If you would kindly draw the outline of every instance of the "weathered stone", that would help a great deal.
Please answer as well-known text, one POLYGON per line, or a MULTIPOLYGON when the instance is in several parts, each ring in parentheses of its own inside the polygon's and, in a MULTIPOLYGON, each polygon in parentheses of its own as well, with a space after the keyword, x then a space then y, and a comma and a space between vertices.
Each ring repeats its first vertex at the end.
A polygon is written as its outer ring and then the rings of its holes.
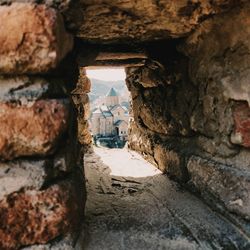
POLYGON ((186 181, 187 179, 187 172, 186 167, 184 163, 185 161, 183 153, 179 152, 173 147, 173 143, 162 135, 158 134, 139 126, 134 120, 132 123, 131 121, 129 126, 128 141, 128 147, 142 154, 144 158, 153 164, 158 168, 164 173, 168 174, 172 178, 181 182, 186 181))
POLYGON ((228 136, 232 130, 233 122, 231 107, 227 100, 223 98, 221 86, 215 81, 210 82, 206 79, 199 87, 199 95, 197 104, 194 109, 192 114, 190 117, 190 123, 192 130, 205 136, 211 138, 218 138, 218 140, 223 141, 222 137, 227 138, 228 141, 228 136))
POLYGON ((200 151, 201 150, 206 152, 209 154, 214 157, 218 156, 219 157, 230 160, 234 156, 238 154, 240 150, 239 147, 235 147, 229 140, 228 142, 228 138, 219 136, 214 138, 209 138, 205 136, 201 136, 201 135, 195 138, 195 142, 196 146, 198 146, 200 151))
POLYGON ((218 155, 214 154, 213 156, 213 160, 221 163, 221 164, 234 166, 234 168, 245 171, 250 171, 250 164, 249 166, 250 159, 249 148, 241 147, 235 147, 233 144, 233 147, 238 149, 237 153, 236 153, 233 155, 226 157, 218 157, 218 155))
POLYGON ((52 173, 53 178, 60 177, 64 175, 72 172, 75 170, 78 151, 77 145, 74 145, 78 143, 75 141, 73 141, 73 138, 67 138, 68 141, 70 141, 70 143, 65 140, 64 143, 65 143, 63 148, 53 156, 53 162, 52 169, 50 169, 50 173, 51 171, 52 173))
MULTIPOLYGON (((34 245, 22 248, 22 250, 77 250, 75 249, 80 250, 80 248, 76 248, 75 245, 76 237, 72 237, 72 235, 71 234, 64 237, 61 239, 54 240, 54 241, 47 244, 44 244, 34 245)), ((82 248, 82 245, 81 246, 82 248)))
MULTIPOLYGON (((123 60, 113 60, 93 61, 94 62, 90 64, 93 65, 93 68, 102 67, 113 68, 111 67, 117 68, 136 67, 140 67, 145 65, 146 61, 141 59, 127 59, 123 60)), ((82 66, 84 66, 84 64, 79 64, 82 66)), ((87 65, 89 65, 88 63, 87 65)))
POLYGON ((250 7, 249 3, 241 7, 233 9, 229 12, 204 21, 201 25, 186 41, 182 51, 191 58, 189 68, 190 76, 193 82, 199 89, 199 93, 198 102, 191 117, 191 126, 193 130, 212 138, 221 137, 228 140, 233 127, 233 118, 230 101, 231 99, 248 101, 249 81, 250 72, 249 68, 250 58, 249 54, 250 48, 249 42, 250 38, 250 20, 249 15, 250 7))
POLYGON ((80 144, 84 146, 84 150, 87 151, 92 148, 92 137, 90 133, 88 120, 90 115, 90 104, 88 95, 83 91, 82 90, 86 81, 90 83, 88 78, 84 76, 85 72, 82 71, 83 75, 83 77, 80 76, 80 81, 79 79, 77 87, 72 93, 72 98, 78 112, 77 122, 78 124, 78 140, 80 144))
MULTIPOLYGON (((250 73, 250 69, 246 68, 245 71, 242 67, 241 69, 241 73, 236 75, 227 76, 222 78, 221 81, 223 85, 223 95, 228 99, 239 100, 239 101, 243 100, 247 101, 250 106, 250 89, 248 81, 250 73)), ((245 65, 249 64, 250 58, 248 55, 248 52, 244 51, 244 48, 233 56, 235 58, 229 59, 236 64, 236 68, 239 64, 244 64, 241 62, 245 61, 245 65), (244 56, 241 55, 243 54, 244 56)))
POLYGON ((159 1, 145 0, 137 1, 133 0, 129 1, 103 0, 82 0, 83 19, 80 23, 81 26, 78 32, 78 36, 84 40, 97 42, 108 43, 120 41, 126 42, 131 40, 142 41, 182 37, 185 36, 193 30, 207 17, 224 11, 234 7, 245 1, 237 1, 237 4, 233 1, 223 0, 212 2, 207 0, 203 1, 190 1, 186 0, 180 1, 176 1, 166 0, 158 2, 159 1))
POLYGON ((63 80, 59 78, 52 78, 48 79, 39 77, 26 76, 6 77, 0 76, 0 100, 8 102, 18 102, 24 104, 30 101, 35 101, 39 99, 62 97, 66 97, 67 89, 63 80))
MULTIPOLYGON (((134 118, 136 122, 149 129, 160 134, 171 135, 176 135, 180 134, 185 136, 191 133, 189 120, 195 101, 196 92, 191 85, 187 83, 184 74, 179 76, 179 79, 174 80, 168 84, 166 80, 166 72, 157 64, 154 65, 156 66, 148 71, 148 69, 141 69, 127 70, 127 76, 126 80, 128 88, 131 92, 134 118), (145 88, 142 86, 148 86, 145 88)), ((178 72, 174 71, 168 74, 173 75, 178 72)))
POLYGON ((129 148, 138 152, 142 154, 144 158, 145 158, 152 163, 156 165, 156 163, 153 156, 154 152, 153 145, 153 138, 152 133, 151 133, 145 129, 141 128, 138 123, 134 121, 130 121, 128 135, 128 146, 129 148))
POLYGON ((166 148, 167 147, 161 144, 157 144, 159 145, 154 145, 154 158, 156 162, 158 167, 163 173, 167 173, 169 176, 179 180, 179 181, 183 181, 184 180, 186 176, 185 177, 186 172, 184 171, 183 160, 181 154, 173 150, 170 150, 166 148))
POLYGON ((83 205, 82 196, 76 197, 76 189, 71 182, 65 181, 58 184, 56 184, 42 191, 29 190, 17 192, 12 194, 0 201, 0 216, 1 220, 0 229, 0 245, 1 249, 17 249, 21 246, 36 244, 43 244, 57 237, 65 234, 71 230, 75 230, 79 225, 80 220, 82 217, 83 209, 79 204, 83 205))
POLYGON ((182 142, 179 136, 185 136, 192 135, 189 122, 190 117, 192 110, 196 103, 196 98, 197 92, 189 81, 186 74, 187 64, 186 60, 173 49, 170 52, 177 57, 173 60, 166 60, 167 65, 154 61, 149 61, 143 68, 130 68, 126 70, 127 75, 126 82, 132 97, 132 106, 134 121, 130 126, 128 144, 129 147, 142 153, 144 157, 157 166, 161 170, 170 176, 182 182, 187 180, 187 172, 185 168, 184 159, 185 158, 179 149, 182 142))
POLYGON ((41 3, 45 4, 50 7, 52 7, 60 11, 61 12, 65 11, 69 6, 71 2, 70 0, 59 0, 61 1, 55 0, 0 0, 0 5, 10 5, 12 3, 30 3, 37 4, 41 3))
POLYGON ((160 85, 167 85, 168 83, 167 77, 167 73, 165 70, 164 66, 162 65, 158 62, 149 62, 143 67, 139 67, 134 74, 137 74, 138 79, 138 83, 139 83, 145 88, 156 87, 160 85))
POLYGON ((191 183, 200 191, 203 197, 211 202, 211 200, 218 205, 218 200, 230 211, 239 215, 246 219, 250 220, 250 175, 249 171, 245 171, 236 169, 233 166, 220 164, 211 160, 204 159, 197 156, 192 156, 188 162, 187 168, 191 179, 191 183))
POLYGON ((6 196, 14 192, 18 192, 22 189, 32 189, 39 190, 45 185, 52 182, 56 179, 67 175, 75 171, 76 167, 76 149, 71 145, 74 143, 67 143, 68 138, 65 142, 65 147, 58 152, 52 157, 47 158, 43 159, 20 159, 12 161, 4 162, 0 162, 0 201, 6 196))
POLYGON ((43 73, 55 68, 68 52, 72 49, 73 43, 72 37, 65 31, 62 18, 54 9, 46 7, 45 5, 37 5, 29 3, 14 3, 9 6, 0 6, 0 21, 1 25, 0 30, 0 42, 1 46, 0 51, 0 73, 10 74, 37 73, 43 73))
POLYGON ((77 87, 72 93, 72 98, 76 107, 78 111, 78 113, 81 119, 88 120, 88 119, 90 115, 90 105, 89 96, 87 94, 83 93, 81 93, 81 88, 80 91, 77 87), (78 92, 80 92, 80 93, 78 95, 78 92))
POLYGON ((26 105, 19 105, 15 103, 0 103, 0 159, 11 159, 22 156, 38 155, 42 156, 50 154, 55 150, 60 139, 67 128, 68 124, 68 103, 64 100, 38 100, 40 101, 33 102, 26 105))
POLYGON ((48 174, 49 168, 54 168, 51 166, 51 162, 45 160, 31 161, 24 160, 22 161, 17 161, 5 163, 0 163, 0 180, 1 184, 0 189, 0 201, 6 196, 14 192, 18 192, 23 188, 30 188, 39 190, 41 188, 48 178, 48 174))
MULTIPOLYGON (((249 73, 248 62, 249 64, 249 56, 248 52, 250 48, 249 42, 250 32, 249 24, 250 22, 249 11, 250 7, 249 3, 241 7, 233 9, 229 12, 204 21, 196 31, 190 36, 187 39, 183 45, 183 52, 194 59, 190 63, 191 76, 195 84, 200 83, 200 80, 206 76, 207 78, 211 77, 211 80, 218 80, 220 84, 225 86, 225 88, 230 87, 237 86, 240 88, 247 83, 246 78, 249 73)), ((226 98, 232 98, 229 94, 226 98)))
POLYGON ((118 44, 110 45, 102 45, 90 44, 82 43, 84 44, 79 44, 78 49, 79 53, 77 55, 77 60, 78 64, 81 68, 85 67, 89 69, 103 66, 104 67, 125 67, 123 68, 132 67, 138 67, 143 66, 146 62, 147 57, 145 53, 145 49, 138 45, 122 45, 118 44))
POLYGON ((86 74, 86 71, 84 67, 81 67, 80 69, 78 81, 76 89, 73 92, 73 94, 80 94, 89 93, 91 90, 91 82, 88 78, 86 74))
POLYGON ((92 142, 92 137, 90 133, 89 126, 89 122, 86 120, 79 118, 78 119, 78 139, 81 144, 87 146, 91 144, 92 142))
POLYGON ((102 61, 119 60, 136 59, 147 59, 147 56, 143 53, 138 52, 138 53, 127 51, 129 52, 101 52, 97 55, 96 60, 98 61, 102 61))
POLYGON ((235 127, 234 126, 234 131, 231 135, 231 141, 232 143, 241 145, 245 147, 250 147, 250 109, 248 104, 246 103, 248 102, 242 102, 236 104, 233 110, 234 123, 235 127))

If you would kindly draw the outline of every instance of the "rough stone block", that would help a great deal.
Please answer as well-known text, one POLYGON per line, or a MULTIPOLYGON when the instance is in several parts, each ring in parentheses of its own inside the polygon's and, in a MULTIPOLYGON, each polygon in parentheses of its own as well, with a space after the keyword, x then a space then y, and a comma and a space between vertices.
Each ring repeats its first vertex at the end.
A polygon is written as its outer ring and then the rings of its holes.
POLYGON ((66 181, 53 185, 43 191, 25 190, 12 194, 0 201, 0 248, 8 250, 13 249, 18 249, 22 246, 37 244, 44 244, 53 239, 59 236, 67 234, 70 231, 76 230, 82 218, 83 206, 82 196, 76 197, 77 190, 70 181, 66 181))
POLYGON ((126 71, 127 75, 126 82, 129 90, 130 90, 132 98, 133 114, 135 121, 142 124, 142 126, 147 128, 157 133, 168 135, 183 135, 185 136, 193 134, 190 128, 190 115, 195 104, 194 101, 196 97, 196 92, 189 82, 186 81, 185 73, 180 73, 180 68, 186 69, 186 63, 181 59, 177 61, 180 63, 179 69, 175 68, 168 69, 168 65, 163 66, 163 65, 156 61, 148 62, 146 66, 141 68, 131 68, 126 71))
POLYGON ((128 146, 132 149, 139 152, 146 154, 152 155, 152 157, 154 152, 153 147, 153 141, 152 134, 149 132, 145 130, 141 129, 135 121, 131 121, 129 125, 129 131, 128 136, 129 134, 128 146))
POLYGON ((39 99, 62 97, 66 97, 67 89, 63 80, 59 78, 50 78, 50 79, 38 77, 28 76, 20 76, 12 77, 0 76, 0 100, 7 102, 15 102, 26 103, 30 101, 35 101, 39 99))
POLYGON ((89 126, 89 124, 87 120, 81 119, 79 117, 78 122, 78 138, 79 142, 83 145, 90 145, 92 142, 92 137, 90 133, 89 126))
POLYGON ((91 82, 89 78, 87 77, 86 73, 86 69, 83 67, 80 68, 79 76, 78 80, 77 87, 74 91, 75 94, 79 94, 88 93, 91 91, 91 82))
POLYGON ((148 62, 145 66, 146 67, 140 67, 138 72, 140 77, 138 80, 139 83, 145 88, 156 87, 161 85, 165 85, 169 84, 167 77, 168 76, 166 71, 163 65, 156 61, 152 62, 148 62))
POLYGON ((0 162, 0 200, 14 192, 18 192, 23 189, 31 189, 40 190, 45 185, 54 181, 55 179, 64 177, 75 170, 77 156, 75 150, 70 143, 67 146, 65 141, 65 147, 53 156, 45 159, 20 159, 12 161, 6 162, 0 162))
POLYGON ((81 93, 78 94, 79 89, 77 87, 72 93, 72 98, 75 105, 78 111, 78 116, 79 114, 80 119, 88 120, 90 115, 90 103, 89 96, 87 94, 81 93))
POLYGON ((76 241, 78 237, 73 236, 70 234, 66 236, 53 241, 47 244, 42 244, 29 246, 21 249, 24 250, 78 250, 82 249, 82 244, 80 248, 75 247, 75 241, 76 241))
POLYGON ((225 208, 231 212, 235 213, 248 220, 250 219, 250 175, 249 171, 243 170, 239 170, 231 166, 227 165, 223 165, 213 161, 201 158, 197 156, 192 156, 189 161, 187 166, 190 177, 191 178, 190 182, 200 191, 202 196, 210 201, 212 200, 215 204, 219 201, 223 204, 225 208))
POLYGON ((90 78, 89 80, 87 76, 82 76, 81 79, 82 89, 83 93, 89 93, 91 90, 91 83, 90 78))
POLYGON ((14 3, 8 6, 0 6, 0 45, 0 73, 12 74, 35 73, 39 73, 46 72, 51 69, 55 68, 58 64, 72 48, 73 44, 73 37, 65 31, 62 17, 54 9, 46 7, 45 5, 37 5, 30 3, 14 3))
POLYGON ((14 192, 16 192, 24 188, 31 188, 39 190, 43 185, 46 181, 48 177, 48 171, 52 162, 43 160, 34 161, 30 161, 24 160, 22 161, 17 161, 5 163, 0 163, 0 180, 1 184, 0 189, 0 201, 6 196, 14 192))
POLYGON ((191 120, 192 129, 197 132, 211 138, 217 138, 223 135, 229 142, 229 135, 232 130, 233 122, 231 110, 230 100, 244 100, 249 101, 249 82, 250 72, 249 68, 250 58, 250 18, 249 14, 250 8, 249 1, 246 1, 246 4, 237 8, 233 8, 225 14, 206 19, 186 40, 182 49, 183 53, 190 57, 189 68, 189 76, 192 81, 199 89, 199 94, 196 107, 194 108, 191 120))
POLYGON ((241 103, 237 103, 233 110, 234 126, 234 131, 231 135, 231 141, 232 143, 241 145, 245 147, 250 147, 250 109, 247 102, 239 102, 241 103))
POLYGON ((148 0, 143 0, 139 1, 133 0, 128 1, 86 0, 81 0, 84 4, 83 13, 84 18, 80 24, 81 26, 78 32, 78 36, 88 41, 97 42, 103 41, 109 43, 113 41, 125 42, 128 41, 151 41, 157 39, 161 39, 176 38, 186 36, 195 28, 207 17, 221 12, 238 5, 245 0, 238 0, 236 4, 234 1, 222 0, 213 1, 205 0, 190 1, 188 0, 177 1, 165 0, 160 2, 148 0))
POLYGON ((79 84, 76 89, 72 92, 72 98, 78 112, 77 123, 78 121, 78 138, 79 142, 87 148, 91 148, 92 141, 92 137, 89 130, 89 124, 88 120, 90 115, 90 107, 89 98, 87 94, 81 91, 83 87, 79 84))
POLYGON ((26 156, 42 156, 50 154, 55 150, 60 139, 68 127, 69 113, 69 107, 66 100, 41 100, 29 103, 26 105, 19 105, 16 103, 0 103, 0 159, 9 160, 17 157, 26 156))
POLYGON ((181 181, 185 180, 186 175, 185 177, 186 172, 183 167, 183 159, 179 152, 175 152, 177 151, 167 149, 164 145, 155 145, 154 150, 154 157, 158 167, 163 173, 167 173, 169 176, 177 179, 181 181))
MULTIPOLYGON (((232 156, 236 155, 240 152, 239 147, 235 147, 235 146, 231 144, 227 137, 222 137, 218 136, 214 138, 210 138, 203 136, 198 136, 200 137, 196 137, 195 141, 196 147, 198 146, 200 150, 206 152, 211 155, 221 157, 225 159, 228 159, 229 163, 232 159, 232 156)), ((241 163, 239 163, 235 165, 241 165, 241 163)))

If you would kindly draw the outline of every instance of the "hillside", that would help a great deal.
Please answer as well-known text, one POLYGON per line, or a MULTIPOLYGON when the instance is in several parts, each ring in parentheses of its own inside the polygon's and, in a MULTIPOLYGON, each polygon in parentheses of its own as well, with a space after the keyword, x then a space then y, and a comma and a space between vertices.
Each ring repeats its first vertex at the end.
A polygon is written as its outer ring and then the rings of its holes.
POLYGON ((120 93, 121 93, 125 90, 126 86, 126 84, 123 80, 115 81, 105 81, 97 79, 91 78, 91 91, 89 95, 90 96, 90 100, 91 102, 93 101, 100 96, 104 96, 107 94, 111 87, 113 87, 120 93))

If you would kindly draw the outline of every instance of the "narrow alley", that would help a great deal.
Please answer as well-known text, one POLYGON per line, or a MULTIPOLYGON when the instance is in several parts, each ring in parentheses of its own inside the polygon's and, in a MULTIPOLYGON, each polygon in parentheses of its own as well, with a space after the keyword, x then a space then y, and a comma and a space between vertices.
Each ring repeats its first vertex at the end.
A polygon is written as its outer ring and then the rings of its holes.
POLYGON ((138 154, 125 148, 119 149, 95 148, 93 153, 85 155, 85 169, 87 189, 87 201, 85 213, 85 249, 93 250, 144 249, 174 249, 178 250, 195 249, 249 249, 250 245, 246 236, 232 224, 221 216, 213 211, 197 197, 183 190, 174 182, 170 180, 152 165, 147 162, 138 154))

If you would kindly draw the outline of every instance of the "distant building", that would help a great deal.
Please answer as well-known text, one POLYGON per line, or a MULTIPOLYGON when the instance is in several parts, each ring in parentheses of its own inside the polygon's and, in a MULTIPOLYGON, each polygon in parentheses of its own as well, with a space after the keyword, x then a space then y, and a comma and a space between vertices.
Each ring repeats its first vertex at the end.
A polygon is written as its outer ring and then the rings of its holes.
POLYGON ((96 108, 92 113, 90 119, 90 129, 93 136, 118 136, 122 139, 127 139, 128 128, 129 116, 128 109, 120 104, 119 96, 115 89, 111 88, 104 100, 104 104, 96 108))

